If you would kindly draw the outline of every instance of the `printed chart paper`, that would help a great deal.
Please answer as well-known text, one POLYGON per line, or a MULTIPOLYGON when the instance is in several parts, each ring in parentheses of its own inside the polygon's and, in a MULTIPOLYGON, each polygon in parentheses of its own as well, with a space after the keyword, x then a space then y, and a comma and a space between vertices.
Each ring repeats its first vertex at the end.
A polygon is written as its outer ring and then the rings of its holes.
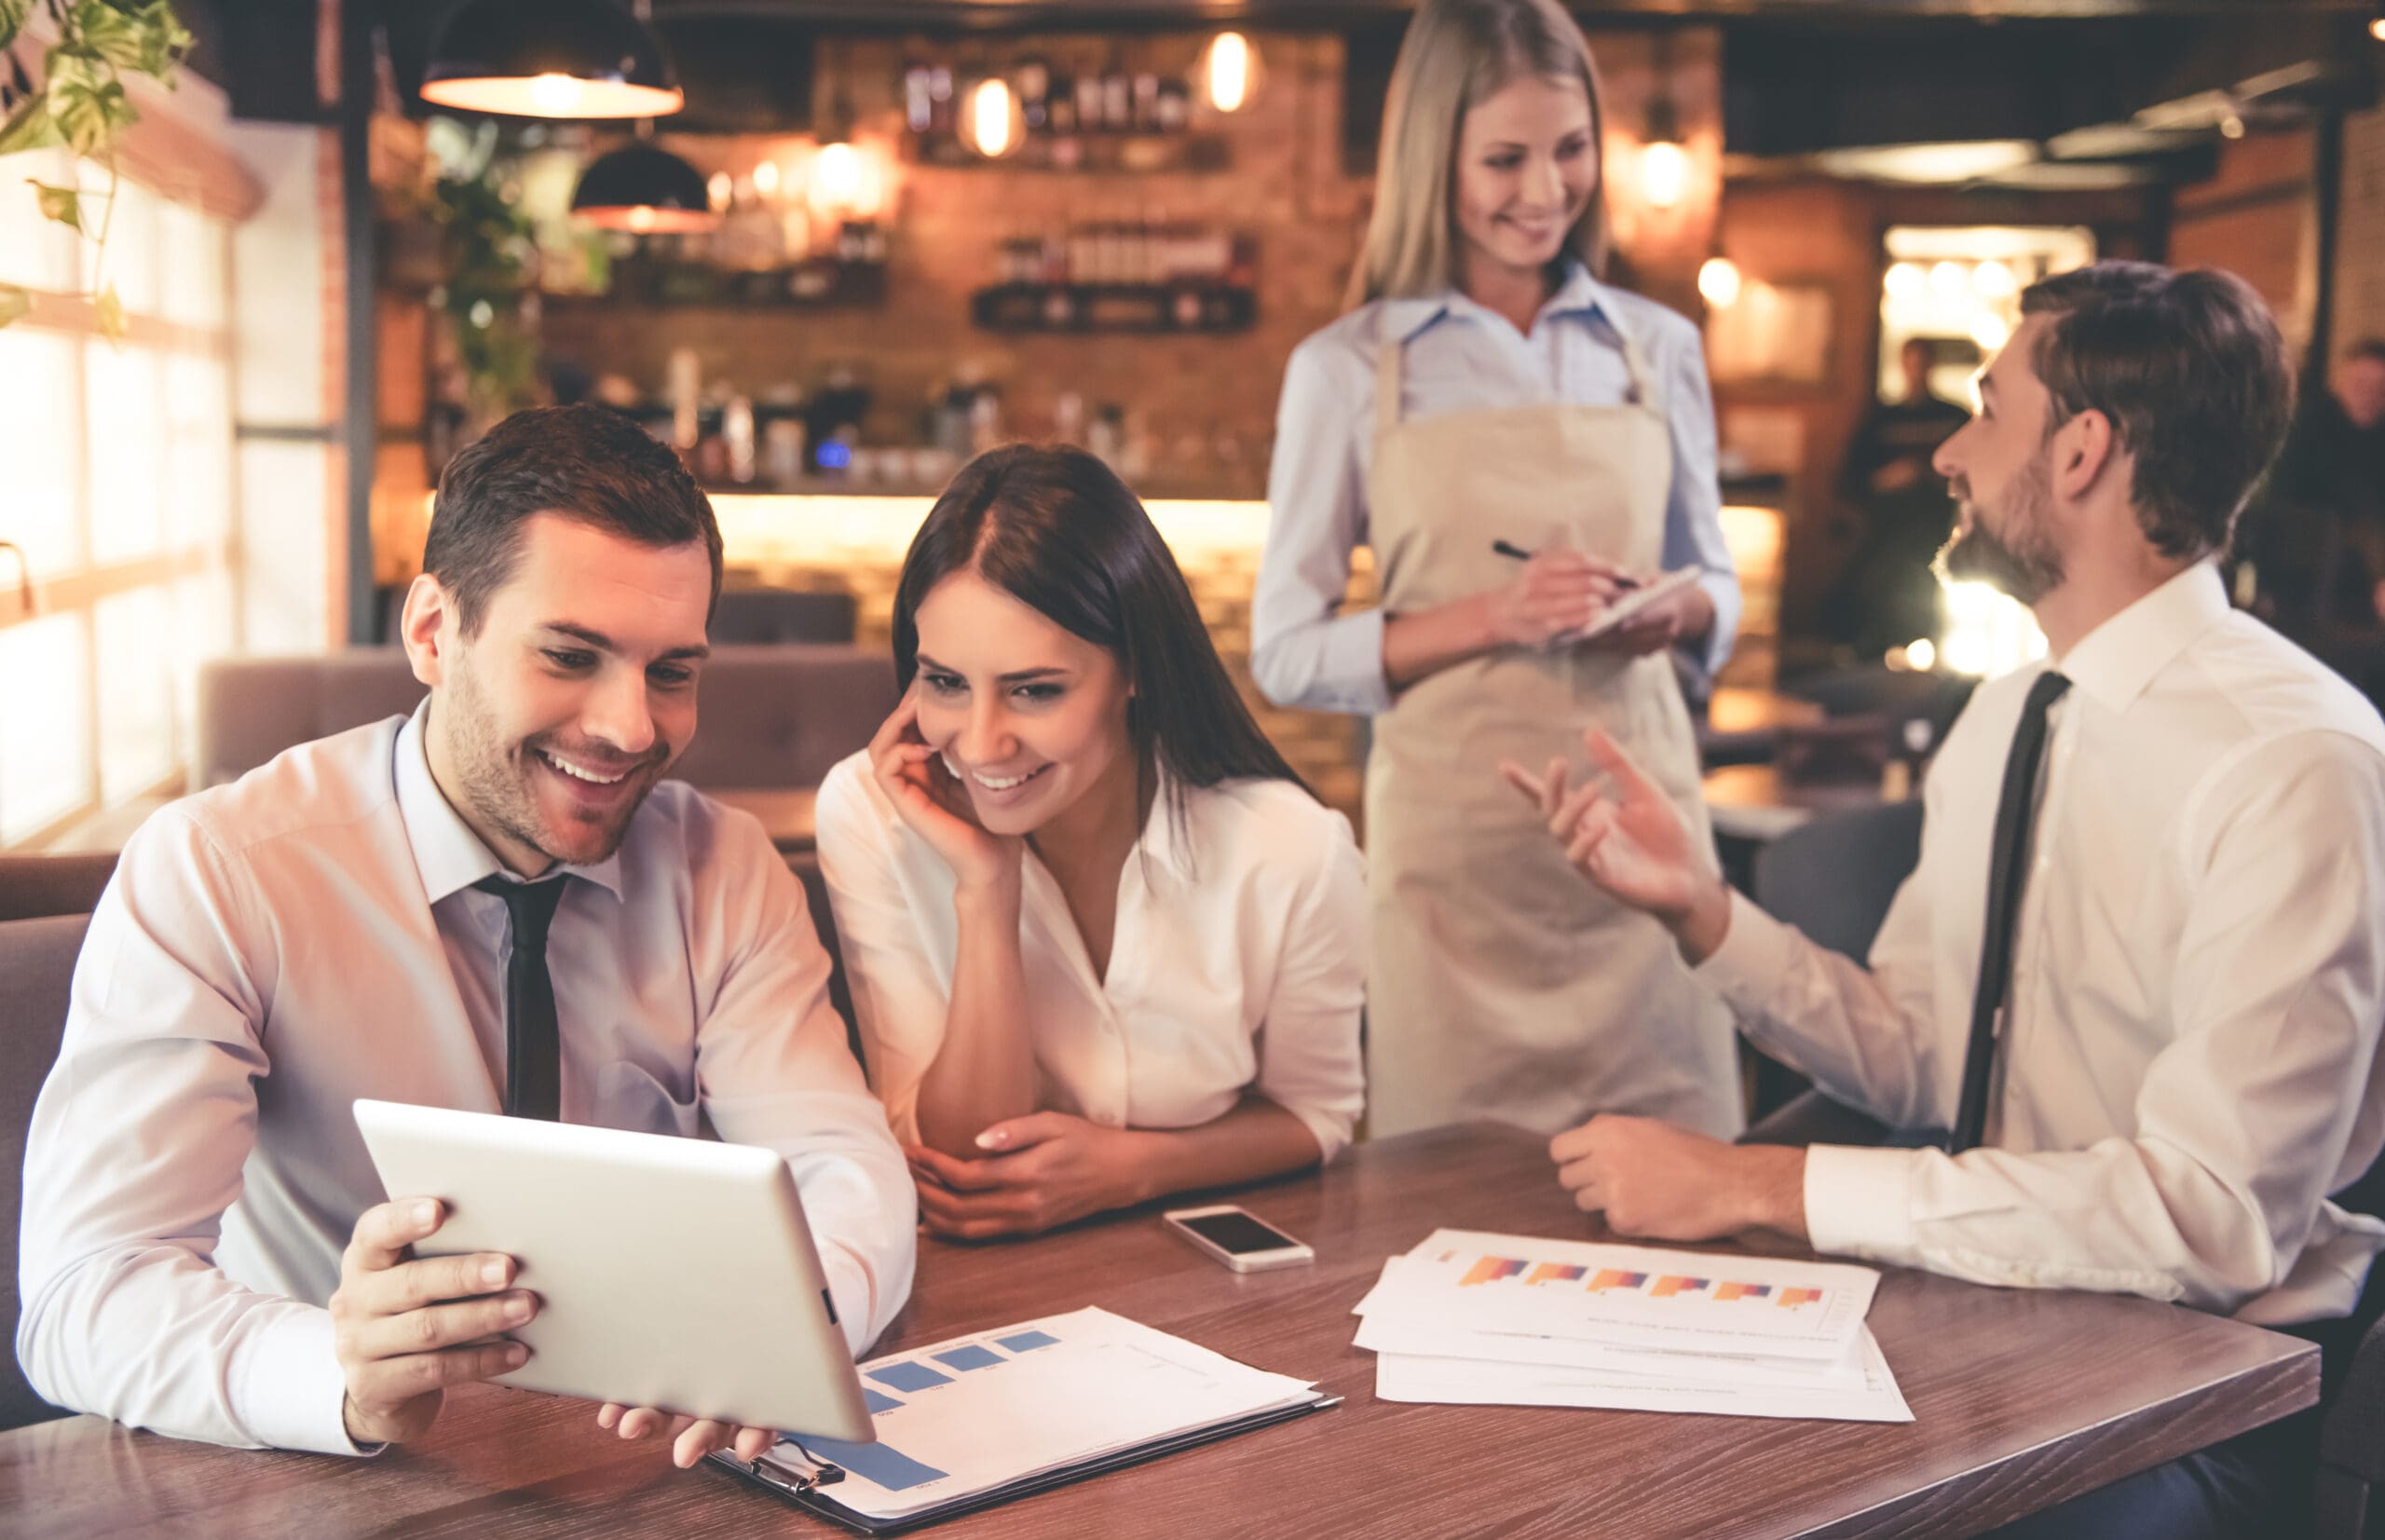
POLYGON ((874 1519, 892 1520, 1108 1453, 1315 1399, 1314 1383, 1266 1372, 1095 1306, 871 1360, 859 1368, 879 1441, 864 1445, 805 1435, 796 1450, 843 1467, 846 1479, 822 1491, 840 1505, 874 1519))
POLYGON ((1695 1351, 1842 1361, 1854 1342, 1876 1289, 1877 1272, 1855 1265, 1710 1254, 1444 1230, 1437 1232, 1385 1275, 1362 1306, 1364 1314, 1425 1321, 1448 1328, 1570 1339, 1631 1348, 1695 1351))
POLYGON ((1798 1387, 1776 1383, 1697 1382, 1667 1383, 1642 1376, 1557 1365, 1470 1361, 1385 1353, 1378 1356, 1377 1397, 1387 1401, 1550 1406, 1778 1418, 1901 1423, 1915 1421, 1869 1329, 1860 1329, 1857 1342, 1861 1377, 1854 1386, 1827 1382, 1798 1387))
POLYGON ((1914 1419, 1864 1319, 1877 1287, 1877 1272, 1859 1266, 1442 1230, 1386 1265, 1359 1304, 1356 1345, 1378 1354, 1377 1396, 1384 1400, 1548 1406, 1831 1420, 1904 1422, 1914 1419))

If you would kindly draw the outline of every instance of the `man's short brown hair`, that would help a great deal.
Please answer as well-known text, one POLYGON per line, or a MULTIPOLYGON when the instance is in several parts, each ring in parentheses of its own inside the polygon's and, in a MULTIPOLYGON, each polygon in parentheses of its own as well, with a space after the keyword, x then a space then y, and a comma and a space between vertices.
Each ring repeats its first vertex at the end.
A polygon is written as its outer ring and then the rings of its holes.
POLYGON ((701 541, 710 557, 716 603, 724 568, 722 538, 710 503, 673 450, 609 407, 587 403, 517 411, 453 459, 441 478, 422 565, 456 602, 461 632, 467 638, 478 634, 490 597, 511 579, 520 555, 523 525, 534 514, 549 511, 657 550, 701 541))
POLYGON ((2168 558, 2195 558, 2226 549, 2237 516, 2283 442, 2293 408, 2294 384, 2283 341, 2268 307, 2245 281, 2218 268, 2178 270, 2149 263, 2106 261, 2044 279, 2023 292, 2022 312, 2050 317, 2030 361, 2053 400, 2048 432, 2084 411, 2101 411, 2111 423, 2115 440, 2135 458, 2131 496, 2148 542, 2168 558))

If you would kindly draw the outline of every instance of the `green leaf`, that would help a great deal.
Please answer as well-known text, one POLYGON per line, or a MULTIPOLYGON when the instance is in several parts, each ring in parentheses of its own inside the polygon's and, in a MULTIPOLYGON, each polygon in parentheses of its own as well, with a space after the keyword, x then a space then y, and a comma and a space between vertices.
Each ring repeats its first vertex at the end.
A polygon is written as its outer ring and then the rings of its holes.
POLYGON ((105 0, 80 0, 71 16, 70 45, 75 51, 96 57, 118 68, 134 70, 164 79, 172 69, 180 52, 191 46, 191 35, 182 28, 167 0, 123 10, 105 0))
POLYGON ((31 12, 33 0, 0 0, 0 48, 6 48, 16 38, 31 12))
POLYGON ((0 284, 0 329, 29 313, 34 298, 28 290, 15 285, 0 284))
POLYGON ((62 49, 53 49, 49 57, 47 90, 50 102, 50 113, 66 143, 80 155, 97 157, 104 152, 122 129, 139 119, 122 85, 114 78, 113 71, 104 64, 62 49))
POLYGON ((45 96, 37 94, 24 102, 0 124, 0 156, 46 147, 61 143, 63 137, 51 115, 45 96))
POLYGON ((126 324, 122 303, 112 282, 101 292, 95 302, 96 318, 102 334, 112 343, 121 346, 126 336, 126 324))
POLYGON ((45 218, 66 225, 79 233, 84 231, 81 216, 79 192, 76 188, 55 186, 29 179, 35 189, 40 214, 45 218))
POLYGON ((171 86, 170 76, 181 57, 193 46, 193 35, 181 26, 169 0, 155 0, 132 12, 145 35, 140 61, 133 67, 171 86))

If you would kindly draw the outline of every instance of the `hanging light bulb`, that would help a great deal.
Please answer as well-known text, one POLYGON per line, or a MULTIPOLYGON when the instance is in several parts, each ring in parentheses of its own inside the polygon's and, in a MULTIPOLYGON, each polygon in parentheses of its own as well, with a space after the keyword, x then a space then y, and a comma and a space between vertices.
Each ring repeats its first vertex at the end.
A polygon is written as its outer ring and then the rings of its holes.
POLYGON ((1023 138, 1023 120, 1018 97, 1006 79, 995 75, 977 82, 967 93, 961 116, 962 137, 977 153, 988 158, 1000 158, 1017 147, 1023 138))
POLYGON ((1715 308, 1726 308, 1736 303, 1742 289, 1742 277, 1736 264, 1726 257, 1717 255, 1708 259, 1700 267, 1697 281, 1701 295, 1715 308))
POLYGON ((1243 34, 1229 31, 1216 36, 1205 51, 1200 71, 1202 94, 1215 111, 1230 114, 1242 110, 1257 92, 1261 72, 1261 60, 1257 49, 1243 34))
POLYGON ((1658 140, 1644 145, 1642 154, 1642 178, 1643 198, 1652 208, 1670 211, 1679 206, 1686 196, 1689 179, 1689 159, 1684 147, 1672 140, 1658 140))
POLYGON ((431 48, 419 93, 429 102, 468 111, 561 118, 647 117, 678 112, 686 100, 653 31, 612 0, 471 0, 447 19, 431 48))

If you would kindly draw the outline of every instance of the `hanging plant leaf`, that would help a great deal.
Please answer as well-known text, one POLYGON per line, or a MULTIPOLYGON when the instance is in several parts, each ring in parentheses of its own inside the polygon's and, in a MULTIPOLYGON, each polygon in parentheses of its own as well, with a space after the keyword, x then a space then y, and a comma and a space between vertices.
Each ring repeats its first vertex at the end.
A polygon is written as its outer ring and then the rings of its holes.
POLYGON ((80 33, 82 48, 114 65, 165 78, 182 51, 190 46, 192 36, 180 26, 167 0, 126 10, 102 0, 81 0, 74 14, 74 24, 80 33))
POLYGON ((102 333, 110 342, 120 345, 124 341, 127 332, 123 307, 115 286, 111 283, 101 292, 95 302, 96 320, 102 333))
POLYGON ((53 145, 62 142, 62 135, 49 111, 47 97, 35 95, 22 102, 4 119, 0 119, 0 156, 53 145))
POLYGON ((30 292, 22 287, 7 284, 0 284, 0 329, 29 313, 34 298, 30 292))
POLYGON ((52 116, 66 143, 80 155, 95 157, 102 153, 120 130, 139 120, 123 86, 113 77, 113 71, 87 57, 53 50, 49 58, 47 89, 52 116))
POLYGON ((30 183, 35 189, 39 211, 44 218, 64 225, 79 233, 84 233, 85 228, 81 219, 80 194, 76 188, 55 186, 34 180, 30 183))

